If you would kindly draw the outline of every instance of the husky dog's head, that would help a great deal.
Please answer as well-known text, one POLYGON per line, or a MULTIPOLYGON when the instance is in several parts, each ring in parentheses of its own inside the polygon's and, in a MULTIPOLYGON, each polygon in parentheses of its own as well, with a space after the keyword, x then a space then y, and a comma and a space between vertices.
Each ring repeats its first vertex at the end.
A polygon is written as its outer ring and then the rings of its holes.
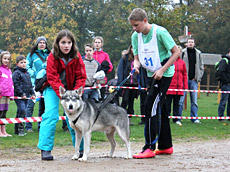
POLYGON ((59 90, 61 98, 61 103, 65 111, 65 112, 70 114, 72 113, 76 113, 76 111, 78 111, 82 106, 82 98, 81 98, 83 90, 83 87, 81 87, 77 90, 73 90, 71 91, 67 90, 67 91, 61 86, 60 85, 59 90))

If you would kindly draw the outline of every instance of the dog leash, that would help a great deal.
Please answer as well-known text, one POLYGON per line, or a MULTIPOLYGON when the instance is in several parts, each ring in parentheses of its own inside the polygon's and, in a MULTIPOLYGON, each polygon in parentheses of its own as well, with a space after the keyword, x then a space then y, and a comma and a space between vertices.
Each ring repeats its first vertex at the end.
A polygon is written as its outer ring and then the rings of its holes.
POLYGON ((130 76, 134 74, 135 70, 134 68, 129 74, 116 88, 111 88, 113 89, 109 90, 111 94, 108 95, 104 100, 98 109, 97 115, 94 121, 93 125, 94 125, 99 116, 99 115, 101 111, 114 97, 117 92, 120 88, 120 87, 124 85, 124 84, 130 77, 130 76))

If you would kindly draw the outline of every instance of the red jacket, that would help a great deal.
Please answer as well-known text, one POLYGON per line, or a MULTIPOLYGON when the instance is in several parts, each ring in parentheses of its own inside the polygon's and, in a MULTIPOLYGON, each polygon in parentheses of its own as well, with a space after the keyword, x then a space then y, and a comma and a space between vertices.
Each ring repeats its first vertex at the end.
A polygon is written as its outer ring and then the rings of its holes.
POLYGON ((84 64, 81 56, 79 52, 78 55, 78 59, 75 58, 70 61, 66 66, 63 61, 64 60, 59 59, 55 59, 51 51, 48 58, 46 71, 47 73, 47 79, 49 83, 53 89, 59 97, 60 98, 59 90, 59 86, 65 87, 64 86, 59 78, 61 73, 65 70, 66 74, 67 89, 70 90, 74 90, 80 88, 82 85, 84 88, 86 79, 86 73, 85 66, 84 64))
MULTIPOLYGON (((184 61, 178 57, 178 59, 174 62, 175 70, 174 76, 172 78, 171 85, 170 83, 169 89, 188 89, 188 84, 187 75, 186 66, 184 61)), ((183 91, 169 91, 168 89, 167 94, 168 95, 183 95, 183 91)))
MULTIPOLYGON (((110 65, 109 66, 110 68, 107 73, 110 73, 112 71, 113 67, 112 63, 111 62, 108 54, 102 50, 100 51, 94 51, 93 56, 93 58, 99 62, 100 64, 105 60, 107 60, 110 65)), ((105 81, 105 85, 107 82, 107 77, 105 77, 104 79, 105 81)), ((104 85, 103 83, 102 85, 104 85)))

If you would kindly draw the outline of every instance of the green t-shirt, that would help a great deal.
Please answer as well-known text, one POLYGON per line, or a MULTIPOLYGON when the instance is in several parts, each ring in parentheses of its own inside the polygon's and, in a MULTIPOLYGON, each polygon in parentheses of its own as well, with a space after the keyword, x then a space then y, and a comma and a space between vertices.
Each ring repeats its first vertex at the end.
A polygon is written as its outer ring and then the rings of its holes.
MULTIPOLYGON (((171 52, 170 50, 176 45, 172 37, 166 29, 162 27, 158 27, 156 32, 157 36, 157 41, 159 53, 161 63, 164 59, 171 57, 171 52)), ((134 55, 138 55, 138 34, 137 32, 133 32, 131 40, 132 40, 133 51, 134 55)), ((153 29, 154 25, 152 25, 152 27, 150 31, 147 35, 142 34, 144 44, 150 42, 150 41, 152 38, 153 33, 153 29)), ((172 77, 174 74, 175 69, 174 65, 172 65, 164 72, 163 76, 166 77, 172 77)), ((150 78, 153 74, 153 72, 147 71, 148 78, 149 76, 150 78)))

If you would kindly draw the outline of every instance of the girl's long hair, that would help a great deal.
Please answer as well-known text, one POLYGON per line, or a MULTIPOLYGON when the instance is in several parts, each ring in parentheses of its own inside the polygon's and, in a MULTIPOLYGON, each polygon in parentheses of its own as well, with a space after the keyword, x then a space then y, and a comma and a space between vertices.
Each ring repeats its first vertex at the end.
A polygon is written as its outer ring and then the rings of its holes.
POLYGON ((10 55, 10 57, 8 67, 10 70, 11 66, 11 55, 10 52, 6 51, 2 51, 0 55, 0 66, 3 64, 2 61, 3 56, 7 54, 8 55, 10 55))
POLYGON ((66 55, 61 52, 59 45, 60 40, 64 37, 66 37, 72 41, 72 47, 68 55, 67 56, 71 58, 78 58, 77 53, 78 55, 78 49, 75 38, 72 32, 67 29, 63 29, 65 30, 61 30, 58 34, 55 40, 54 41, 53 45, 53 49, 52 51, 55 58, 56 59, 63 58, 61 57, 66 57, 66 55))
POLYGON ((132 51, 131 48, 132 50, 132 45, 130 45, 127 50, 122 51, 122 58, 125 59, 126 55, 128 55, 128 59, 129 61, 133 61, 134 60, 134 56, 132 51))

